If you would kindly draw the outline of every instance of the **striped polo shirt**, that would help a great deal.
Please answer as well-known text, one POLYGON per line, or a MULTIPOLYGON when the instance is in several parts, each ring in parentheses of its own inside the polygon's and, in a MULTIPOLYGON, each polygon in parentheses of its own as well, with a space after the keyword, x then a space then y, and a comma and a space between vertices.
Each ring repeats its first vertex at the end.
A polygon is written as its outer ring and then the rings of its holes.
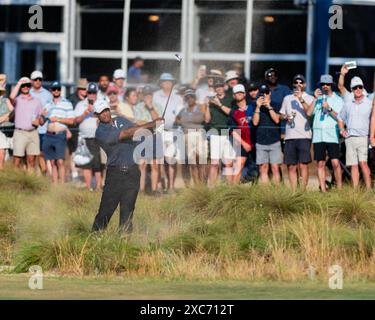
MULTIPOLYGON (((47 118, 55 117, 60 118, 74 118, 75 116, 73 108, 73 106, 70 101, 64 98, 60 98, 58 102, 56 103, 53 101, 47 104, 44 109, 48 110, 48 113, 47 118)), ((66 124, 58 123, 56 124, 63 128, 67 128, 66 124)))

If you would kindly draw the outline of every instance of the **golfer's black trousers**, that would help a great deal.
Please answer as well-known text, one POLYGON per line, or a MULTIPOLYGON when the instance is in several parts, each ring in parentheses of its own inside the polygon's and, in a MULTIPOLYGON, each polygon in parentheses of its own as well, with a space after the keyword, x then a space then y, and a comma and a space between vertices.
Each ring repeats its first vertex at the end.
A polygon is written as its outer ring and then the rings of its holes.
POLYGON ((132 231, 132 223, 133 213, 137 196, 139 191, 140 179, 140 172, 137 164, 130 167, 108 167, 106 175, 105 185, 104 188, 98 213, 97 214, 91 231, 98 231, 106 228, 114 212, 120 203, 120 230, 129 233, 132 231))

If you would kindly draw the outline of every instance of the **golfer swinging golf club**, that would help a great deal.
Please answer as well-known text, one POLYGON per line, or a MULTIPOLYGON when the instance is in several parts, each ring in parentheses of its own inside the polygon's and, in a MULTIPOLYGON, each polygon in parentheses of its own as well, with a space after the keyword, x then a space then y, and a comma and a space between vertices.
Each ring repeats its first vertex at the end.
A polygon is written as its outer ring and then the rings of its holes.
POLYGON ((93 232, 101 230, 106 228, 119 203, 120 205, 120 231, 126 233, 131 233, 132 229, 132 220, 135 204, 139 189, 140 179, 140 170, 134 160, 133 153, 137 143, 133 141, 133 137, 138 129, 155 129, 156 123, 164 120, 160 118, 140 126, 136 126, 128 120, 122 117, 111 118, 110 107, 107 101, 101 100, 94 103, 94 112, 99 120, 99 125, 96 131, 95 138, 100 147, 104 150, 107 156, 107 171, 105 184, 98 213, 95 218, 92 229, 93 232))

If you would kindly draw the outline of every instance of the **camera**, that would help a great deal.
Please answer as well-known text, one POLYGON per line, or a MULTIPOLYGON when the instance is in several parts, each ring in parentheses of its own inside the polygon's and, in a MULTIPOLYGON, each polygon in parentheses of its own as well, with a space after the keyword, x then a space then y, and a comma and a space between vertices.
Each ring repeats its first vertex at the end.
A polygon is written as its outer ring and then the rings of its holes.
POLYGON ((270 90, 268 86, 264 84, 260 86, 259 91, 259 96, 264 96, 266 93, 267 95, 270 94, 270 90))

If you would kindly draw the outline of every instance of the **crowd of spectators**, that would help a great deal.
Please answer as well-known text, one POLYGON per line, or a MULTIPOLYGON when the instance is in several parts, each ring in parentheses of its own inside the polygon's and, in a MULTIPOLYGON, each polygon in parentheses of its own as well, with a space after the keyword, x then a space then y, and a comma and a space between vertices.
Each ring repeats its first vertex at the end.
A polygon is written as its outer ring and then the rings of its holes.
POLYGON ((142 84, 141 70, 144 62, 141 58, 137 58, 127 73, 121 69, 114 70, 111 77, 102 74, 95 82, 82 79, 77 80, 75 93, 67 97, 62 96, 63 89, 60 81, 54 81, 47 90, 43 85, 43 73, 37 70, 28 77, 22 77, 7 96, 5 74, 0 74, 0 169, 10 159, 15 166, 50 176, 53 182, 80 181, 90 190, 101 190, 105 181, 106 155, 94 139, 99 120, 94 112, 94 102, 104 101, 110 109, 112 118, 123 117, 138 125, 162 118, 159 128, 142 136, 139 140, 145 150, 137 159, 141 173, 140 180, 140 191, 155 194, 174 189, 177 171, 188 185, 207 184, 212 187, 221 179, 230 184, 251 181, 265 184, 287 182, 287 177, 282 174, 281 165, 286 165, 291 188, 304 190, 308 184, 310 163, 315 159, 320 190, 325 193, 330 185, 327 181, 327 170, 331 170, 332 184, 338 188, 342 187, 345 172, 349 174, 353 186, 357 187, 362 183, 369 190, 372 186, 371 173, 372 149, 375 145, 375 98, 368 93, 361 78, 352 76, 348 90, 344 84, 350 70, 343 64, 337 79, 328 74, 321 75, 320 81, 312 93, 306 92, 306 80, 303 74, 294 75, 291 88, 278 82, 279 72, 273 68, 266 70, 263 79, 248 82, 237 63, 231 70, 199 68, 196 78, 190 83, 178 84, 176 78, 170 73, 161 73, 157 84, 142 84), (87 149, 91 158, 85 163, 78 163, 74 157, 82 143, 87 149))

